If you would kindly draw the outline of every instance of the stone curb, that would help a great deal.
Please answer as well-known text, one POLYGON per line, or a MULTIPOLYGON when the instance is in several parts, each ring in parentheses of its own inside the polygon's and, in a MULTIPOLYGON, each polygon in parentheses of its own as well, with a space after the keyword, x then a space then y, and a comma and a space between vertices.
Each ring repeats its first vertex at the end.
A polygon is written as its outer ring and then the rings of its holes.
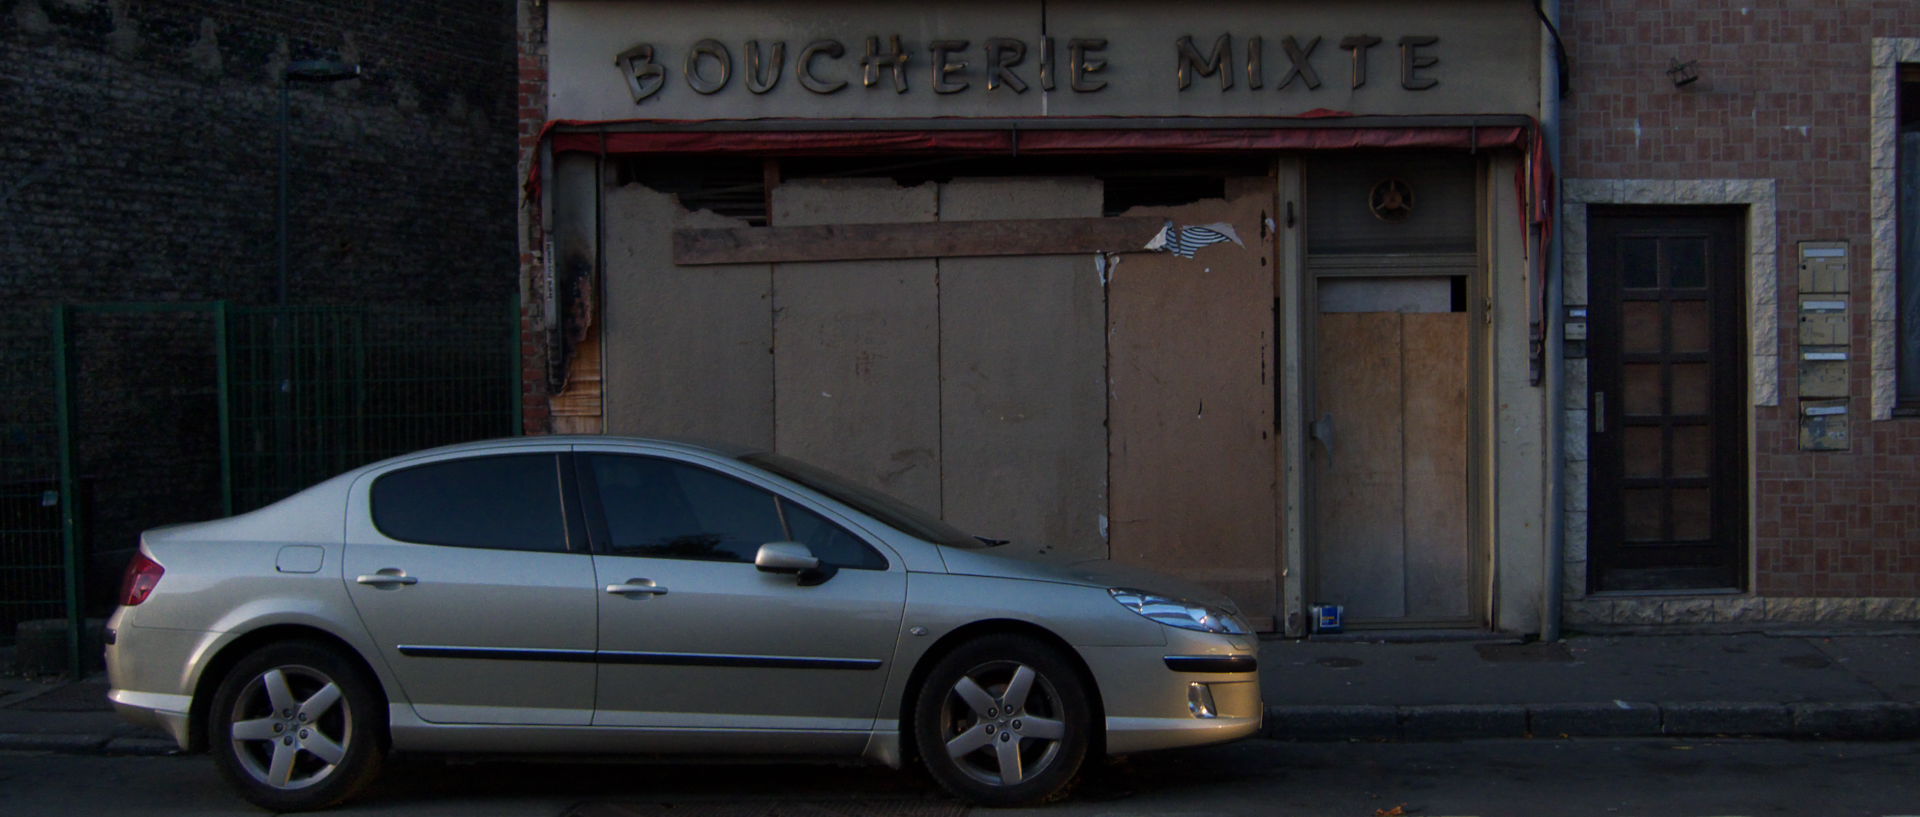
POLYGON ((1289 741, 1391 740, 1414 741, 1533 737, 1764 737, 1832 740, 1887 740, 1920 738, 1920 703, 1880 701, 1832 703, 1689 702, 1660 703, 1615 701, 1588 703, 1396 706, 1269 706, 1262 736, 1289 741))
POLYGON ((0 750, 21 751, 89 752, 103 748, 111 738, 106 735, 69 734, 6 733, 0 733, 0 750))
POLYGON ((179 748, 172 739, 152 737, 115 737, 105 734, 49 733, 0 733, 0 751, 21 751, 84 754, 163 756, 179 753, 179 748))

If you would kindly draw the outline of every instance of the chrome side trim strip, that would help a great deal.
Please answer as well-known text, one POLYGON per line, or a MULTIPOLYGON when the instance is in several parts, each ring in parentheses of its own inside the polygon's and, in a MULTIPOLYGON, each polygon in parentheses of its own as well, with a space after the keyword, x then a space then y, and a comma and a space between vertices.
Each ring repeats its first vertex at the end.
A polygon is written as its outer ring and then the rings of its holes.
POLYGON ((872 670, 879 668, 883 662, 877 659, 830 658, 721 654, 603 651, 599 653, 600 663, 681 666, 705 666, 806 669, 872 670))
POLYGON ((1257 658, 1252 655, 1173 655, 1162 658, 1170 670, 1181 672, 1206 673, 1251 673, 1257 671, 1257 658))
POLYGON ((569 662, 574 663, 592 663, 595 659, 594 651, 587 650, 575 650, 485 647, 461 647, 406 645, 398 645, 397 649, 402 655, 413 657, 483 659, 569 662))
POLYGON ((402 655, 412 657, 539 661, 627 665, 700 666, 842 670, 876 670, 884 664, 880 659, 834 658, 723 654, 569 650, 555 649, 400 645, 396 647, 402 655))

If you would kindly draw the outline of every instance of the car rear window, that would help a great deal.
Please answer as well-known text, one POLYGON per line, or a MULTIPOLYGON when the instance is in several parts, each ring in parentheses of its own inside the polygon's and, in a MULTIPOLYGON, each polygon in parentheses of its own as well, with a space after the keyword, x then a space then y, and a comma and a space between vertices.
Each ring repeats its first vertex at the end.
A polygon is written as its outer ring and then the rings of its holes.
POLYGON ((376 480, 371 489, 373 524, 386 536, 399 541, 465 547, 546 551, 565 551, 566 542, 560 493, 558 462, 555 454, 527 454, 480 457, 437 462, 387 473, 376 480))

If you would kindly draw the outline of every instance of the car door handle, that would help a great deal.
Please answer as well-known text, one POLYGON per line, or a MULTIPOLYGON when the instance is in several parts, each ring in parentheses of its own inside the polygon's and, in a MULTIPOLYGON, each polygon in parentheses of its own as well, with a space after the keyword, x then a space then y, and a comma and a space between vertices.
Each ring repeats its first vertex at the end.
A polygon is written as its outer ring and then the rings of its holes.
POLYGON ((610 584, 605 587, 605 593, 625 596, 644 595, 663 595, 668 593, 668 588, 655 584, 651 579, 633 578, 622 584, 610 584))
POLYGON ((403 571, 393 568, 387 568, 372 574, 367 574, 356 577, 356 582, 365 585, 383 588, 418 584, 418 578, 405 575, 403 571))

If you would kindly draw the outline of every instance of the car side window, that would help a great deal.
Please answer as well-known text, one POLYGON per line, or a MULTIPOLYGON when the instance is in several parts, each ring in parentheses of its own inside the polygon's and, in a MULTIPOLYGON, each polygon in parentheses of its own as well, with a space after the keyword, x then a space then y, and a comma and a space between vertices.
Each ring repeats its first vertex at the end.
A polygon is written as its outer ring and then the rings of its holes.
POLYGON ((783 498, 780 502, 784 517, 790 532, 790 540, 806 544, 811 552, 824 563, 848 569, 885 570, 888 566, 887 560, 869 545, 823 517, 783 498))
POLYGON ((403 542, 478 548, 549 551, 567 550, 559 481, 558 458, 553 453, 488 456, 436 462, 389 472, 377 478, 370 489, 373 525, 385 536, 403 542))
POLYGON ((600 501, 608 552, 614 555, 741 562, 752 562, 761 544, 786 540, 773 495, 743 482, 696 466, 663 459, 624 455, 588 454, 586 458, 600 501))

